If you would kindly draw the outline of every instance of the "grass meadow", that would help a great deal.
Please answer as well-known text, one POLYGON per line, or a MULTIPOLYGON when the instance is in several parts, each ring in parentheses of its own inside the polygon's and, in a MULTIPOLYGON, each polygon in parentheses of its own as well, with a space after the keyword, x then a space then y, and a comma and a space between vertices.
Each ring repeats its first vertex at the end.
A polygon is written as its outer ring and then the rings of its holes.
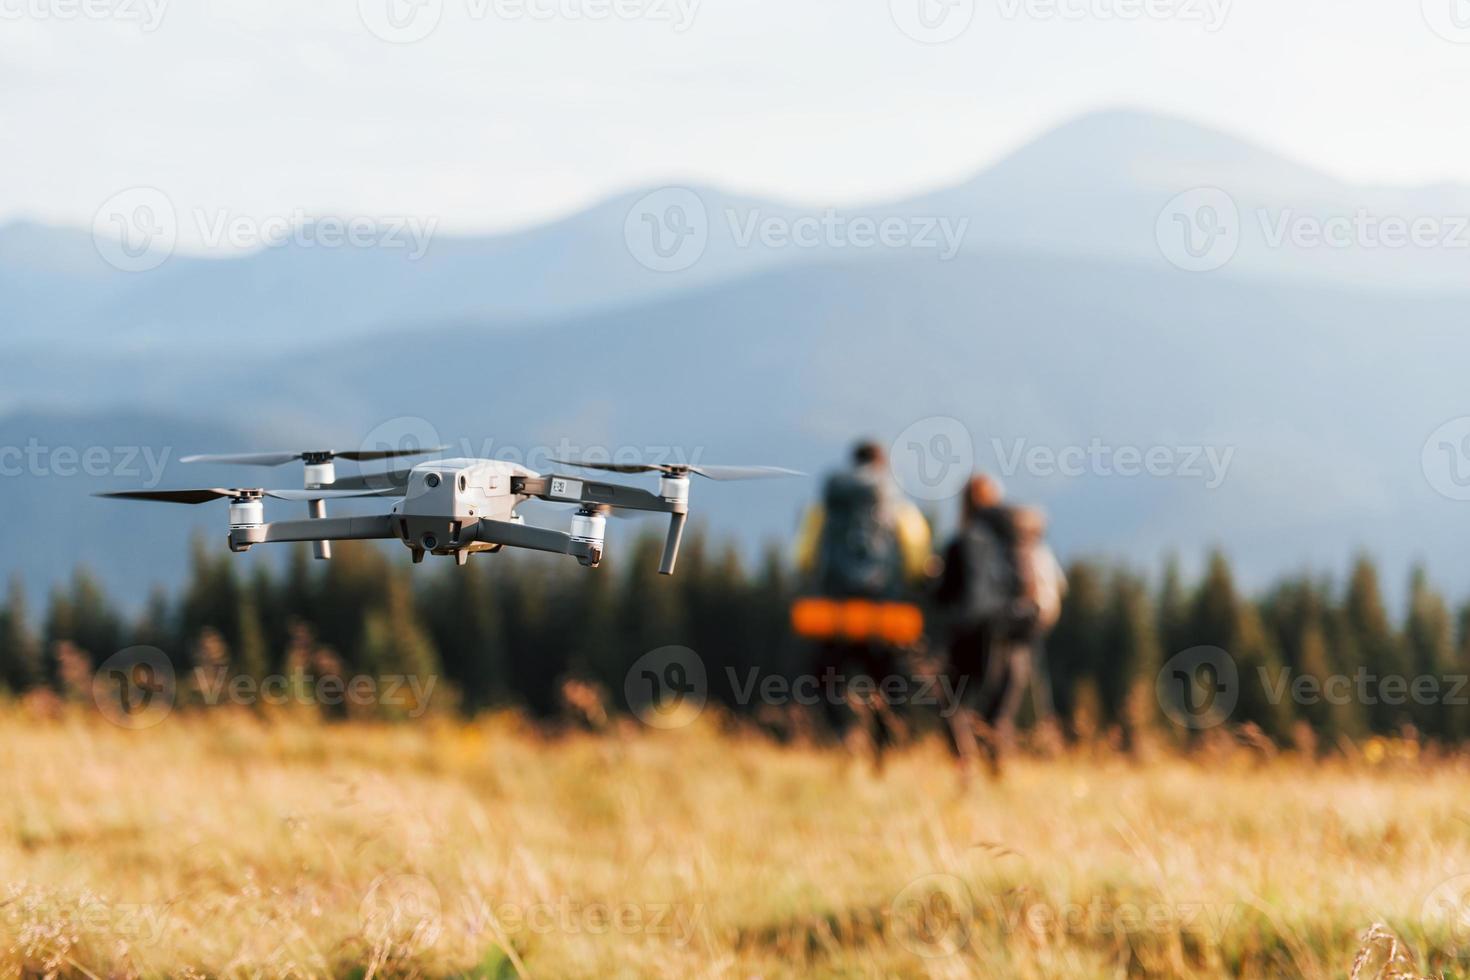
POLYGON ((230 710, 179 712, 152 728, 132 732, 79 709, 42 714, 16 704, 0 711, 0 975, 87 977, 623 977, 995 977, 1462 976, 1470 953, 1470 761, 1428 757, 1411 743, 1375 742, 1319 762, 1239 744, 1141 760, 1099 747, 1024 756, 998 781, 961 786, 937 739, 903 749, 880 775, 834 748, 781 745, 708 714, 673 733, 618 726, 608 733, 546 734, 513 715, 395 724, 335 723, 230 710))

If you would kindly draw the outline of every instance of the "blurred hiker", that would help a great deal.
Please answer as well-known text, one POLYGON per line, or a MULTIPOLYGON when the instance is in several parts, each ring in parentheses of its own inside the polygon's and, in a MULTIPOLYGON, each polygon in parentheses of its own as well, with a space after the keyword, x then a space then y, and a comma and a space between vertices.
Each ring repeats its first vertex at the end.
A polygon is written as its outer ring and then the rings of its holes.
POLYGON ((888 470, 886 454, 879 444, 864 439, 853 448, 850 467, 830 475, 824 486, 822 501, 807 512, 797 543, 797 565, 821 594, 834 597, 897 598, 908 596, 912 586, 921 580, 931 555, 931 533, 924 515, 903 496, 888 470))
POLYGON ((903 496, 889 472, 885 451, 875 441, 863 440, 853 448, 850 466, 827 477, 820 502, 806 514, 797 542, 797 566, 807 580, 809 596, 792 609, 796 630, 815 644, 809 663, 824 689, 839 692, 839 696, 822 698, 823 713, 830 730, 849 740, 857 734, 865 737, 879 765, 884 747, 901 737, 902 723, 879 689, 882 681, 903 669, 906 650, 919 640, 923 619, 914 601, 932 559, 930 527, 920 510, 903 496), (848 731, 854 714, 860 724, 860 732, 848 731), (850 684, 858 676, 878 683, 850 684))
POLYGON ((1066 584, 1064 575, 1045 539, 1045 517, 1035 509, 1005 506, 1000 482, 983 475, 971 479, 962 500, 961 527, 945 549, 943 573, 936 589, 936 602, 947 624, 947 670, 960 704, 948 706, 952 744, 967 776, 974 770, 983 750, 995 775, 1014 740, 1016 716, 1043 655, 1041 642, 1057 621, 1066 584))
POLYGON ((1045 515, 1041 511, 1030 508, 1018 508, 1014 511, 1017 542, 1014 557, 1018 573, 1020 595, 1032 620, 1022 632, 1036 642, 1044 640, 1058 622, 1067 584, 1065 574, 1045 538, 1047 528, 1045 515))

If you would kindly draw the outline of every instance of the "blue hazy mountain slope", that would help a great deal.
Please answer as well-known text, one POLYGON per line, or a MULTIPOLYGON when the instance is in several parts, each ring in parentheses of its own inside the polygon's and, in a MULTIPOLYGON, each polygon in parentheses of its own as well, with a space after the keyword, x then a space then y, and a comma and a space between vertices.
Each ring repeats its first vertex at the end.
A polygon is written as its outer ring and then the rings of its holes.
MULTIPOLYGON (((565 447, 659 451, 666 446, 718 462, 768 462, 816 471, 831 463, 856 433, 889 438, 929 416, 950 416, 965 423, 980 467, 1002 473, 1016 494, 1052 510, 1057 541, 1067 554, 1107 553, 1148 565, 1170 549, 1192 559, 1213 543, 1228 547, 1251 583, 1300 565, 1339 569, 1355 548, 1370 548, 1398 571, 1422 555, 1451 587, 1470 588, 1470 564, 1445 530, 1465 507, 1436 493, 1420 457, 1430 433, 1468 410, 1460 368, 1470 351, 1462 323, 1465 296, 1189 275, 1166 267, 1000 252, 972 254, 950 263, 899 256, 774 270, 635 306, 540 321, 522 328, 471 319, 388 331, 364 342, 183 368, 163 360, 148 366, 146 389, 127 371, 106 388, 76 389, 69 396, 100 413, 55 435, 52 418, 12 418, 0 433, 0 446, 31 436, 94 444, 88 425, 108 422, 104 408, 129 391, 155 415, 135 423, 139 439, 185 451, 298 445, 304 432, 351 447, 381 432, 428 430, 465 453, 541 457, 565 447), (1050 472, 1025 454, 1092 447, 1168 451, 1179 474, 1125 478, 1092 466, 1076 476, 1050 472), (199 420, 239 418, 257 426, 248 436, 199 420)), ((699 511, 716 530, 762 541, 788 536, 811 482, 699 487, 699 511)), ((11 567, 62 569, 73 555, 48 551, 49 529, 74 513, 44 480, 6 480, 7 496, 25 501, 11 567)), ((177 570, 184 534, 177 514, 138 515, 151 529, 135 542, 142 565, 164 577, 177 570)), ((91 502, 73 515, 83 541, 119 516, 91 502)), ((39 359, 37 383, 64 392, 74 370, 95 381, 106 371, 68 366, 48 379, 39 359)), ((206 474, 172 468, 168 481, 196 483, 206 474)), ((948 499, 932 505, 943 520, 954 506, 948 499)))

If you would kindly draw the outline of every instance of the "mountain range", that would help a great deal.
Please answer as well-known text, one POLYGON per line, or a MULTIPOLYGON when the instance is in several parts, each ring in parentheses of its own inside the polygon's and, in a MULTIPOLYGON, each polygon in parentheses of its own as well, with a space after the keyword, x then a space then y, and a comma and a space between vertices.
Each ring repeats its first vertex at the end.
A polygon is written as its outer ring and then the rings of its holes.
MULTIPOLYGON (((435 238, 420 260, 384 250, 282 247, 232 259, 172 256, 150 273, 110 269, 86 232, 16 224, 0 230, 0 354, 8 364, 0 446, 150 447, 158 459, 198 452, 436 437, 466 452, 543 458, 567 447, 655 455, 668 450, 714 462, 769 462, 817 472, 835 462, 852 436, 963 434, 979 467, 1002 472, 1014 495, 1045 504, 1062 554, 1117 556, 1149 568, 1167 551, 1196 561, 1211 544, 1225 546, 1251 586, 1298 567, 1340 570, 1354 550, 1371 549, 1398 578, 1418 559, 1460 594, 1470 590, 1470 563, 1447 530, 1463 508, 1430 435, 1470 411, 1459 375, 1470 346, 1463 330, 1463 255, 1454 247, 1319 247, 1272 243, 1272 229, 1304 219, 1435 220, 1446 235, 1470 204, 1465 188, 1358 189, 1235 138, 1188 123, 1129 111, 1087 116, 1043 136, 958 186, 884 205, 832 209, 753 200, 705 188, 637 190, 541 228, 486 238, 435 238), (1240 214, 1234 257, 1215 272, 1186 272, 1162 216, 1179 196, 1221 190, 1240 214), (672 200, 708 234, 695 262, 670 269, 638 239, 641 208, 665 220, 672 200), (909 242, 863 245, 852 221, 916 231, 929 218, 966 231, 955 255, 909 242), (1152 452, 1157 474, 1119 475, 1119 460, 1152 452), (754 230, 802 228, 824 237, 808 247, 754 230), (1085 460, 1079 472, 1060 472, 1056 459, 1085 460)), ((87 493, 128 481, 28 473, 0 478, 13 524, 2 564, 45 585, 85 559, 126 599, 183 574, 188 530, 224 516, 90 500, 87 493)), ((699 486, 697 509, 716 531, 763 542, 787 536, 815 482, 699 486)), ((164 485, 295 485, 297 471, 199 472, 170 461, 159 478, 164 485)), ((926 502, 943 524, 953 500, 926 502)))

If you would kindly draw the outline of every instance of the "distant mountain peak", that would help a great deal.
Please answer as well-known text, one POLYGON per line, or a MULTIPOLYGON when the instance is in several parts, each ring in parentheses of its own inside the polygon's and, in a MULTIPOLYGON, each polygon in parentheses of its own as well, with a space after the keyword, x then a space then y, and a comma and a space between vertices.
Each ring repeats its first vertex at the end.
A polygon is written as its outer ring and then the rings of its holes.
POLYGON ((1087 113, 1053 127, 954 190, 983 196, 1012 193, 1017 186, 1069 191, 1099 188, 1149 189, 1194 186, 1211 179, 1241 190, 1258 187, 1323 189, 1338 184, 1334 179, 1240 136, 1224 130, 1166 114, 1130 108, 1116 108, 1087 113))

